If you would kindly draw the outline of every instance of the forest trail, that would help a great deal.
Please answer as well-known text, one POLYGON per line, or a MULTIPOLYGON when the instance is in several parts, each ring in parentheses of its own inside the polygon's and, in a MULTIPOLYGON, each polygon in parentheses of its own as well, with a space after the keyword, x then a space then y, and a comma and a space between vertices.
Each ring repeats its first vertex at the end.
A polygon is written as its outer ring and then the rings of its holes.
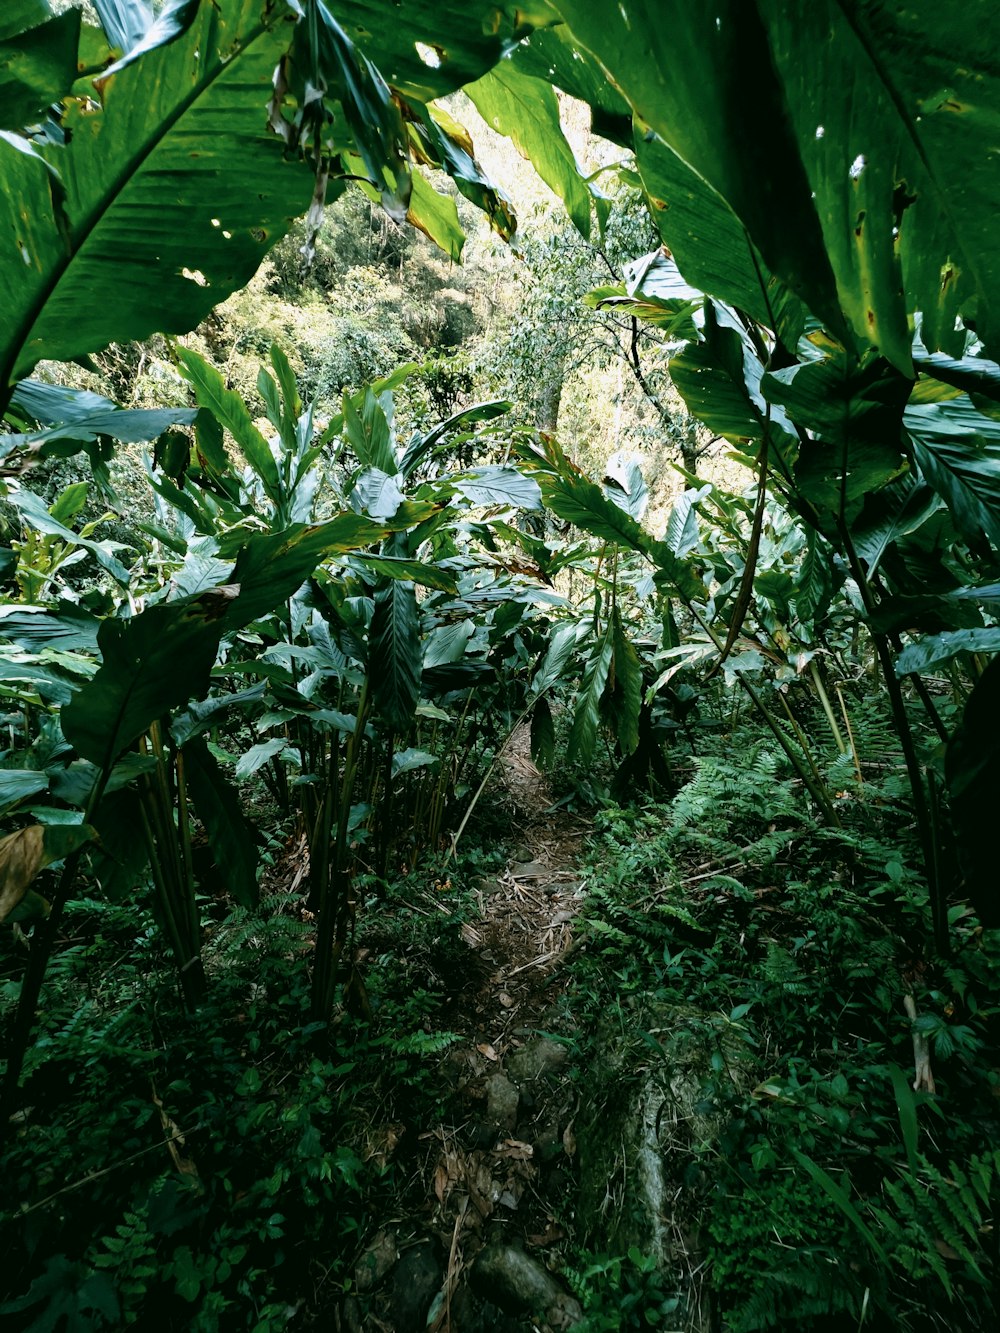
POLYGON ((393 1215, 374 1220, 356 1266, 356 1293, 342 1301, 337 1314, 340 1329, 446 1333, 563 1329, 579 1318, 579 1305, 549 1272, 547 1260, 567 1237, 567 1208, 572 1208, 577 1094, 571 1075, 573 1040, 566 1006, 559 1004, 569 984, 562 964, 574 943, 574 921, 584 898, 579 866, 587 821, 563 810, 553 810, 548 780, 531 761, 528 728, 523 726, 506 749, 486 796, 510 814, 510 859, 503 870, 476 885, 477 914, 465 921, 460 934, 475 962, 443 1021, 460 1037, 438 1057, 441 1092, 437 1117, 422 1124, 371 1125, 371 1142, 396 1163, 399 1188, 393 1215), (528 1314, 546 1308, 546 1321, 528 1314))

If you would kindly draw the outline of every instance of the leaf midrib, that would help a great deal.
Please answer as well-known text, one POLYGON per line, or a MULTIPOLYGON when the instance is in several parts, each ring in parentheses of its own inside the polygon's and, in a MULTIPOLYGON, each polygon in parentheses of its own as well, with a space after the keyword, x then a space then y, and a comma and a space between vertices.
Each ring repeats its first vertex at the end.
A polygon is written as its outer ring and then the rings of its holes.
MULTIPOLYGON (((194 86, 189 94, 178 103, 173 113, 157 125, 158 132, 149 138, 141 151, 130 157, 98 203, 80 226, 73 229, 73 248, 63 264, 55 266, 51 280, 41 288, 38 298, 27 314, 16 335, 10 360, 11 374, 15 374, 25 347, 46 306, 105 217, 140 171, 144 165, 201 97, 218 82, 247 52, 261 37, 269 34, 272 26, 262 19, 240 45, 238 52, 225 61, 216 47, 215 54, 216 64, 208 74, 194 86)), ((275 19, 285 17, 280 11, 275 11, 275 19)), ((131 68, 142 67, 141 58, 131 68)))

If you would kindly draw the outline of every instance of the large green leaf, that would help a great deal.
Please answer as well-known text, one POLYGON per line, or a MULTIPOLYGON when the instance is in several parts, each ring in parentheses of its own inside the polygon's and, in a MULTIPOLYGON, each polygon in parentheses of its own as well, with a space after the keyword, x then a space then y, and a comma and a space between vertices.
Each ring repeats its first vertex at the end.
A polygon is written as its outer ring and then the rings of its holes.
POLYGON ((474 505, 481 506, 507 505, 529 510, 541 509, 541 493, 536 480, 514 467, 495 464, 476 468, 465 474, 448 478, 448 484, 474 505))
POLYGON ((339 0, 335 7, 338 19, 348 36, 372 59, 392 88, 425 103, 467 84, 495 66, 534 25, 552 22, 554 14, 546 0, 528 0, 519 4, 482 0, 425 0, 386 7, 385 0, 339 0))
MULTIPOLYGON (((601 64, 637 114, 724 202, 748 232, 771 273, 786 281, 836 333, 843 329, 834 277, 817 214, 757 5, 744 0, 723 0, 710 6, 682 0, 635 0, 623 6, 594 5, 591 0, 555 0, 555 5, 582 47, 601 64), (748 116, 745 89, 752 87, 753 114, 748 116)), ((688 270, 679 256, 685 277, 703 287, 701 276, 688 270)), ((816 59, 827 57, 823 46, 816 59)))
POLYGON ((375 706, 387 727, 396 732, 405 731, 412 720, 419 698, 422 657, 419 610, 413 584, 397 580, 387 580, 375 593, 375 606, 369 636, 368 676, 375 706))
POLYGON ((154 606, 129 619, 106 619, 97 637, 103 663, 95 676, 76 693, 61 715, 64 734, 80 755, 96 764, 103 771, 109 771, 116 758, 154 723, 173 708, 207 692, 209 675, 217 653, 226 602, 215 593, 182 602, 154 606))
POLYGON ((460 223, 455 198, 436 191, 419 172, 414 172, 406 220, 423 232, 456 263, 461 260, 465 239, 465 234, 460 223))
POLYGON ((21 604, 0 605, 0 636, 34 652, 47 648, 61 651, 72 650, 95 651, 97 644, 97 637, 101 621, 81 607, 69 602, 62 602, 53 610, 21 604))
POLYGON ((874 573, 885 555, 895 542, 918 530, 942 504, 939 496, 920 477, 910 474, 892 482, 867 499, 854 525, 851 533, 856 552, 867 565, 869 574, 874 573))
POLYGON ((254 907, 257 901, 257 843, 254 829, 244 814, 238 795, 229 783, 204 739, 199 737, 189 740, 181 752, 192 801, 206 833, 215 864, 231 896, 243 906, 254 907))
POLYGON ((515 68, 527 74, 549 81, 572 97, 591 106, 594 133, 627 149, 631 146, 631 107, 595 62, 583 60, 566 25, 539 28, 517 47, 509 59, 515 68))
MULTIPOLYGON (((996 127, 1000 110, 1000 10, 994 4, 942 5, 929 0, 910 0, 903 6, 887 0, 840 0, 845 17, 867 51, 872 69, 883 78, 912 150, 900 158, 896 175, 903 212, 898 238, 909 309, 922 311, 922 336, 927 347, 960 355, 963 335, 955 331, 956 314, 973 318, 994 359, 1000 352, 1000 241, 995 225, 996 127)), ((843 103, 848 99, 847 84, 830 90, 843 103)), ((883 132, 881 122, 867 128, 872 140, 883 132)), ((890 145, 874 141, 881 155, 890 145)), ((867 143, 861 143, 857 151, 869 153, 867 143)))
POLYGON ((482 78, 465 89, 485 121, 495 130, 511 139, 522 155, 531 161, 539 175, 564 202, 571 220, 585 238, 590 237, 592 192, 582 177, 572 149, 561 128, 557 98, 549 82, 521 72, 511 61, 504 61, 482 78))
POLYGON ((41 358, 69 359, 117 340, 145 337, 156 330, 183 332, 195 326, 217 303, 248 280, 267 251, 308 204, 313 176, 306 166, 282 160, 281 145, 268 130, 265 110, 276 66, 291 37, 292 11, 264 0, 221 0, 202 4, 188 31, 171 43, 146 52, 101 80, 101 104, 74 98, 65 111, 68 145, 44 149, 65 187, 65 217, 56 211, 38 164, 8 142, 0 142, 0 282, 8 294, 4 334, 0 342, 0 376, 3 382, 26 375, 41 358))
POLYGON ((13 769, 0 767, 0 812, 4 813, 25 798, 46 790, 49 785, 49 777, 44 771, 24 769, 13 769))

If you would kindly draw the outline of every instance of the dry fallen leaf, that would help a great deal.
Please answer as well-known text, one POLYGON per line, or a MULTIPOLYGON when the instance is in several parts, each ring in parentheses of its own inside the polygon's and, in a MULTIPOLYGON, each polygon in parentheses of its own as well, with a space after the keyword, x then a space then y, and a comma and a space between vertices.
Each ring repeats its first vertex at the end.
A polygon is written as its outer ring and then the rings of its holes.
POLYGON ((564 1150, 567 1156, 571 1158, 575 1155, 577 1148, 577 1143, 573 1127, 574 1122, 570 1122, 567 1126, 563 1133, 562 1140, 564 1150))
POLYGON ((499 1060, 499 1056, 493 1046, 489 1043, 483 1043, 477 1044, 476 1050, 488 1059, 495 1062, 499 1060))

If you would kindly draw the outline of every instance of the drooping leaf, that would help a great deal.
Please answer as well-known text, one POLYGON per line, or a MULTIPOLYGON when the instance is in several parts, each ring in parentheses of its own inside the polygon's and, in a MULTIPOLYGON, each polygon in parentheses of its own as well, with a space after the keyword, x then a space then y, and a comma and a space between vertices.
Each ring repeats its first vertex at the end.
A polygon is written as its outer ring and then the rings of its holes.
POLYGON ((24 487, 11 494, 9 498, 29 526, 44 534, 58 537, 71 546, 78 546, 90 552, 101 566, 122 586, 128 586, 129 574, 114 552, 122 546, 118 542, 93 540, 73 531, 51 514, 41 498, 24 487))
POLYGON ((639 718, 642 700, 642 668, 637 651, 626 632, 617 608, 612 615, 613 657, 610 684, 612 688, 610 707, 618 743, 625 756, 634 753, 639 743, 639 718))
POLYGON ((465 241, 465 233, 460 222, 454 197, 437 192, 419 172, 415 171, 412 175, 409 205, 406 214, 406 220, 423 232, 454 262, 461 262, 465 241))
POLYGON ((238 795, 226 779, 203 737, 189 739, 181 752, 192 801, 206 833, 215 864, 228 891, 237 902, 246 907, 255 907, 258 896, 256 875, 257 861, 257 843, 254 828, 244 814, 238 795))
POLYGON ((396 732, 405 731, 411 722, 419 697, 422 664, 419 613, 413 583, 388 579, 376 592, 374 613, 369 636, 369 679, 374 705, 387 727, 396 732))
POLYGON ((322 96, 340 102, 355 152, 363 163, 372 186, 378 191, 387 212, 399 223, 404 219, 410 199, 410 175, 407 158, 407 137, 402 115, 381 73, 367 56, 356 47, 323 0, 309 0, 306 22, 299 27, 293 48, 291 67, 292 90, 307 116, 322 96))
POLYGON ((548 699, 543 696, 538 698, 531 712, 530 725, 530 750, 532 761, 542 769, 551 767, 555 758, 555 725, 548 699))
POLYGON ((596 743, 600 721, 600 706, 614 657, 614 626, 610 621, 595 642, 584 670, 582 680, 574 705, 574 715, 567 747, 567 758, 585 765, 591 760, 596 743))
POLYGON ((54 862, 61 860, 95 838, 95 830, 89 825, 59 826, 32 824, 0 839, 0 921, 7 917, 20 903, 40 871, 54 862))
POLYGON ((592 192, 581 176, 573 151, 561 127, 557 97, 548 81, 520 72, 512 62, 506 60, 464 90, 491 128, 510 138, 523 156, 531 161, 539 175, 564 202, 571 220, 585 239, 590 237, 592 192))

